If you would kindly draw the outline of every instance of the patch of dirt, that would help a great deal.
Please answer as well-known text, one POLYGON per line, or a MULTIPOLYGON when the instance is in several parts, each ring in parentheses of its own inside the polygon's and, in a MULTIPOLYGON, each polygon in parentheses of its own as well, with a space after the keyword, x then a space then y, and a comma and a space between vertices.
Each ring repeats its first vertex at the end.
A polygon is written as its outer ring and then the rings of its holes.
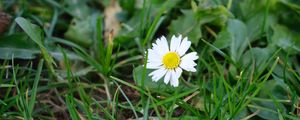
POLYGON ((4 32, 8 27, 11 22, 12 17, 8 14, 4 12, 0 11, 0 34, 4 32))

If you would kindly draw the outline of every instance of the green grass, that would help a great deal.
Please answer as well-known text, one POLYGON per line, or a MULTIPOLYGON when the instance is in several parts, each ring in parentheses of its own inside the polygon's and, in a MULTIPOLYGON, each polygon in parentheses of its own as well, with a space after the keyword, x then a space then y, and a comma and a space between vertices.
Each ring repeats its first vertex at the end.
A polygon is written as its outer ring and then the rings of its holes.
POLYGON ((300 2, 295 0, 99 0, 42 0, 0 0, 0 9, 12 17, 10 24, 5 27, 1 25, 3 20, 0 15, 0 30, 6 28, 6 32, 0 33, 0 119, 46 119, 100 120, 109 119, 113 120, 126 119, 166 119, 175 120, 179 119, 188 120, 192 119, 239 120, 257 119, 280 120, 295 120, 300 119, 300 65, 299 61, 300 49, 300 31, 299 27, 300 13, 300 2), (151 48, 154 41, 163 35, 170 40, 171 36, 180 34, 187 36, 192 43, 189 52, 197 52, 198 58, 195 73, 183 72, 178 87, 174 87, 164 84, 162 80, 154 83, 148 75, 152 70, 146 69, 147 58, 148 54, 147 49, 151 48))

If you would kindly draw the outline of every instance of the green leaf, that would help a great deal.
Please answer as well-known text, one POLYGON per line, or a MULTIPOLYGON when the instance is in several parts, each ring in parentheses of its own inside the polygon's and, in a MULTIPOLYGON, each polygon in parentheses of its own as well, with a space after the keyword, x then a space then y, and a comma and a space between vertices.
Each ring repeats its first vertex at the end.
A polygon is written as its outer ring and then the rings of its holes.
POLYGON ((249 109, 245 109, 243 110, 236 115, 233 120, 240 120, 250 115, 251 113, 247 110, 249 109))
POLYGON ((229 46, 232 39, 230 35, 232 35, 226 30, 224 30, 220 32, 217 37, 214 43, 213 44, 214 46, 220 49, 221 49, 225 48, 229 46))
POLYGON ((154 34, 157 30, 165 18, 163 15, 164 12, 167 11, 168 11, 176 5, 179 0, 174 0, 172 1, 165 1, 162 5, 158 10, 154 18, 154 19, 149 28, 147 31, 147 33, 145 39, 143 41, 143 45, 147 45, 145 44, 149 42, 147 41, 149 41, 153 38, 154 34))
POLYGON ((222 26, 226 25, 227 20, 231 17, 233 17, 233 16, 224 6, 220 5, 212 5, 210 6, 205 6, 199 7, 199 8, 196 13, 197 20, 199 21, 201 25, 208 23, 210 23, 217 26, 222 26))
POLYGON ((273 33, 272 39, 270 43, 284 49, 285 51, 289 51, 294 54, 300 51, 300 36, 298 32, 295 32, 291 30, 284 26, 280 25, 276 25, 271 28, 274 30, 274 35, 273 33))
POLYGON ((74 42, 80 45, 85 47, 89 47, 92 43, 93 29, 91 23, 91 18, 90 16, 83 20, 75 19, 74 18, 71 22, 67 31, 64 35, 65 37, 73 42, 74 42))
MULTIPOLYGON (((281 79, 285 81, 284 82, 288 84, 291 89, 295 91, 299 96, 300 94, 300 88, 297 86, 300 86, 300 80, 297 74, 299 73, 295 71, 290 67, 292 66, 286 65, 288 66, 283 65, 279 65, 277 66, 276 67, 273 72, 273 76, 275 80, 281 79)), ((296 57, 295 59, 290 58, 290 60, 286 62, 288 63, 286 64, 292 64, 293 61, 296 61, 296 57)), ((287 53, 282 53, 285 54, 287 53)), ((297 66, 296 64, 295 66, 297 66)))
POLYGON ((247 30, 250 42, 258 39, 262 37, 263 37, 264 33, 268 32, 266 28, 268 28, 276 23, 277 18, 272 14, 265 15, 265 12, 263 11, 261 11, 256 14, 255 14, 245 21, 246 27, 247 25, 247 30))
POLYGON ((193 43, 197 45, 199 41, 202 36, 201 26, 205 24, 210 23, 217 26, 223 26, 227 23, 228 18, 232 16, 230 12, 223 6, 218 6, 208 5, 210 6, 197 7, 199 8, 195 11, 191 10, 182 10, 183 15, 172 21, 170 26, 168 28, 171 34, 181 34, 185 36, 188 36, 189 38, 192 42, 193 43))
POLYGON ((214 44, 218 46, 220 48, 224 48, 229 47, 229 52, 231 56, 231 59, 235 62, 239 61, 240 58, 248 44, 249 43, 247 35, 247 30, 245 25, 242 21, 235 19, 230 19, 227 26, 218 36, 214 44))
POLYGON ((21 17, 17 17, 15 20, 16 22, 34 42, 38 45, 45 60, 47 64, 48 68, 52 75, 56 76, 56 74, 53 65, 56 65, 53 59, 50 55, 46 48, 42 42, 44 39, 43 35, 44 35, 42 30, 40 28, 21 17))
POLYGON ((91 11, 87 4, 87 0, 69 0, 65 1, 66 3, 65 9, 66 11, 67 12, 74 17, 78 19, 84 20, 85 19, 90 15, 91 11))
POLYGON ((273 52, 267 48, 252 48, 245 52, 245 53, 242 58, 242 62, 244 67, 247 68, 249 66, 251 66, 251 64, 255 64, 255 72, 259 72, 257 73, 263 72, 264 68, 264 65, 267 64, 267 60, 272 56, 271 52, 273 52), (253 60, 255 61, 252 61, 253 60))
POLYGON ((300 10, 299 1, 293 0, 280 0, 276 6, 276 9, 279 9, 276 12, 278 16, 279 20, 280 18, 280 23, 285 25, 290 29, 292 29, 296 31, 300 31, 300 28, 298 26, 300 18, 300 10))
POLYGON ((77 105, 74 103, 76 103, 75 99, 71 94, 70 96, 69 94, 65 96, 66 101, 66 105, 69 113, 72 119, 73 120, 80 120, 80 117, 78 116, 78 112, 76 108, 77 105))
MULTIPOLYGON (((289 91, 288 90, 288 86, 281 80, 268 80, 264 85, 264 86, 258 95, 259 100, 253 101, 251 103, 255 105, 260 107, 258 108, 261 108, 257 115, 262 118, 266 119, 267 120, 277 120, 278 118, 278 113, 275 113, 280 110, 283 112, 287 112, 285 111, 287 110, 283 104, 284 103, 279 103, 278 100, 289 100, 289 96, 288 95, 289 91), (273 101, 276 100, 277 102, 273 101)), ((254 112, 258 109, 255 108, 250 108, 251 111, 254 112)))
POLYGON ((31 23, 25 19, 21 17, 16 18, 15 20, 18 24, 31 39, 37 44, 41 47, 43 47, 42 38, 43 40, 43 33, 42 31, 38 26, 31 23))
POLYGON ((264 11, 264 8, 265 10, 268 4, 269 4, 270 7, 274 6, 275 4, 278 0, 245 0, 241 2, 239 2, 240 9, 238 10, 241 12, 241 16, 247 19, 248 18, 252 17, 253 15, 258 13, 259 12, 264 11))
POLYGON ((220 49, 225 48, 229 48, 229 52, 231 56, 231 58, 234 62, 238 62, 240 59, 249 42, 248 40, 247 29, 246 25, 241 21, 237 19, 229 19, 227 24, 226 28, 221 31, 218 35, 215 42, 214 41, 214 45, 220 49))
POLYGON ((119 3, 122 8, 127 12, 129 13, 133 13, 135 9, 135 6, 136 0, 120 0, 119 3))
POLYGON ((247 45, 249 42, 247 36, 247 30, 245 24, 241 21, 236 19, 232 19, 228 21, 228 25, 227 29, 231 36, 230 48, 230 52, 232 59, 236 62, 238 61, 243 53, 243 52, 247 46, 247 45))
POLYGON ((37 72, 35 77, 33 86, 31 92, 31 96, 28 107, 30 115, 31 114, 32 114, 34 107, 34 105, 36 101, 37 90, 39 81, 40 81, 41 73, 43 66, 44 60, 43 59, 39 61, 41 62, 39 62, 37 72))
MULTIPOLYGON (((0 59, 4 59, 9 60, 13 58, 24 59, 35 59, 38 54, 41 54, 41 52, 37 45, 32 41, 30 40, 26 34, 21 34, 17 33, 19 34, 13 34, 8 36, 4 36, 0 37, 0 59)), ((62 60, 62 53, 56 49, 52 49, 54 50, 48 50, 49 54, 58 60, 62 60)), ((75 60, 82 60, 81 58, 72 52, 66 50, 70 59, 75 60)))
MULTIPOLYGON (((55 50, 48 51, 51 56, 57 60, 63 60, 63 53, 57 49, 53 49, 55 50)), ((83 61, 83 59, 79 56, 73 52, 70 51, 66 49, 64 49, 64 50, 68 56, 68 59, 73 60, 79 60, 83 61)))
POLYGON ((11 84, 0 84, 0 88, 5 88, 6 87, 10 88, 11 87, 15 87, 15 85, 11 84))
POLYGON ((30 40, 28 40, 28 37, 24 34, 12 34, 14 35, 0 37, 0 59, 12 59, 12 57, 16 58, 25 59, 33 59, 37 56, 35 55, 40 53, 40 51, 36 45, 30 40))
POLYGON ((177 35, 178 34, 182 34, 184 36, 188 36, 189 40, 191 40, 192 43, 197 44, 198 44, 199 39, 202 37, 201 29, 201 25, 197 20, 195 14, 192 10, 182 10, 183 14, 184 15, 177 18, 179 19, 171 21, 171 24, 168 29, 169 29, 170 33, 173 34, 177 35))

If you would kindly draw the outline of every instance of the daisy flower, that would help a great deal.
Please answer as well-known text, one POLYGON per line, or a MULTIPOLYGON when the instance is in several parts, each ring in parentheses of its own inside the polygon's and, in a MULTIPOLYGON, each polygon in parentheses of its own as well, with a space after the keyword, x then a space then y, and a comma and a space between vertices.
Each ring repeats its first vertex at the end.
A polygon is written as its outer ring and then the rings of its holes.
POLYGON ((185 54, 191 45, 191 42, 187 40, 189 39, 186 37, 182 39, 182 37, 180 34, 177 38, 174 34, 171 39, 170 46, 170 48, 168 44, 167 40, 163 35, 161 38, 157 39, 155 43, 152 44, 152 49, 148 49, 148 54, 147 69, 157 69, 155 70, 148 75, 152 76, 152 80, 156 82, 160 80, 163 76, 164 78, 164 83, 167 84, 170 82, 171 86, 177 87, 179 84, 179 80, 178 80, 182 73, 182 69, 191 72, 196 72, 195 66, 198 65, 193 61, 197 59, 198 59, 197 53, 196 52, 192 52, 187 54, 185 54))

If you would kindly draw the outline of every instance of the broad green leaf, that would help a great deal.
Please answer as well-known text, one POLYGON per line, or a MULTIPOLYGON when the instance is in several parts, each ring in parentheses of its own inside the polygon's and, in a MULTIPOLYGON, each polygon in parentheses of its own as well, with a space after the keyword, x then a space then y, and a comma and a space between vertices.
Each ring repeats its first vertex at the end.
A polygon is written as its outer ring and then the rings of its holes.
POLYGON ((246 27, 247 25, 247 30, 250 42, 258 39, 264 37, 264 33, 268 32, 267 29, 268 28, 276 23, 277 18, 272 14, 270 13, 265 16, 265 11, 261 11, 257 13, 250 17, 246 20, 245 21, 246 27))
POLYGON ((83 20, 75 19, 72 20, 70 25, 66 33, 64 34, 66 38, 80 45, 85 47, 89 47, 92 44, 93 30, 91 23, 91 18, 89 15, 89 17, 83 20))
POLYGON ((286 26, 290 29, 294 30, 295 31, 300 31, 300 27, 298 27, 300 19, 300 8, 299 1, 297 0, 278 0, 278 1, 276 5, 273 9, 275 9, 273 13, 274 13, 278 16, 275 16, 279 19, 278 23, 279 23, 286 26))
POLYGON ((243 110, 237 114, 234 118, 234 120, 240 120, 250 115, 251 113, 249 110, 245 109, 243 110))
POLYGON ((139 32, 140 28, 139 29, 140 24, 136 24, 139 23, 141 21, 142 13, 143 12, 135 12, 133 16, 128 20, 123 23, 124 25, 119 28, 121 28, 116 36, 114 40, 118 43, 124 45, 124 47, 130 47, 135 46, 135 42, 134 39, 136 39, 138 35, 139 37, 140 31, 139 32))
POLYGON ((0 48, 1 53, 0 54, 0 59, 10 59, 14 58, 27 59, 34 59, 36 57, 36 53, 39 53, 39 50, 33 50, 18 48, 0 48))
MULTIPOLYGON (((300 79, 295 76, 295 74, 299 73, 297 72, 296 72, 290 68, 285 66, 286 65, 277 65, 273 72, 273 76, 275 80, 284 80, 285 83, 288 84, 291 89, 295 90, 295 94, 296 92, 299 96, 300 94, 300 87, 299 89, 300 83, 300 79)), ((298 59, 296 59, 290 58, 288 59, 292 59, 287 62, 287 64, 294 64, 292 63, 298 59)), ((287 53, 282 53, 285 54, 287 53)))
POLYGON ((224 48, 228 48, 231 56, 231 58, 234 62, 238 62, 240 59, 249 42, 247 32, 247 28, 245 24, 241 21, 237 19, 229 19, 227 24, 226 28, 221 31, 218 35, 215 42, 214 41, 214 45, 220 49, 224 48))
POLYGON ((226 30, 224 30, 220 32, 217 37, 214 43, 213 44, 214 46, 220 49, 227 48, 229 46, 232 39, 231 34, 226 30))
POLYGON ((15 20, 18 24, 24 31, 35 43, 39 45, 39 47, 43 47, 44 49, 44 46, 42 42, 43 38, 43 33, 42 31, 38 26, 31 23, 25 19, 21 17, 16 18, 15 20))
MULTIPOLYGON (((278 115, 277 113, 274 113, 274 111, 276 112, 280 109, 282 112, 286 112, 287 109, 285 108, 284 104, 277 101, 277 105, 274 101, 275 100, 289 100, 289 96, 288 95, 289 91, 288 90, 288 86, 281 80, 268 80, 264 85, 264 86, 260 92, 257 97, 261 98, 262 99, 268 99, 268 101, 264 100, 258 100, 252 101, 252 104, 260 107, 264 109, 260 109, 260 110, 257 115, 262 118, 266 119, 267 120, 276 120, 278 119, 278 115), (272 110, 273 112, 271 112, 272 110)), ((254 112, 258 109, 252 108, 249 109, 253 112, 254 112)))
POLYGON ((240 8, 238 9, 241 14, 241 15, 244 19, 242 20, 244 20, 247 27, 248 34, 249 36, 249 40, 251 40, 251 41, 261 36, 264 31, 264 20, 266 19, 265 16, 265 9, 267 8, 266 3, 268 2, 264 1, 257 1, 249 0, 245 0, 239 3, 240 8))
POLYGON ((39 47, 43 56, 47 62, 47 63, 50 68, 53 74, 54 72, 54 70, 52 66, 49 65, 51 64, 55 64, 54 60, 53 59, 49 54, 47 50, 42 41, 44 40, 43 33, 43 31, 37 26, 31 23, 25 19, 21 17, 19 17, 15 19, 16 22, 24 31, 39 47))
MULTIPOLYGON (((248 67, 253 65, 251 64, 255 64, 255 72, 259 72, 257 73, 264 72, 261 70, 264 70, 264 65, 267 64, 267 60, 272 56, 272 51, 270 49, 266 48, 252 48, 250 49, 243 54, 242 58, 242 62, 244 67, 246 68, 248 67)), ((252 69, 251 67, 249 68, 252 69)))
POLYGON ((200 24, 196 18, 195 13, 191 10, 183 10, 183 16, 177 17, 179 18, 171 22, 171 24, 168 29, 169 29, 170 33, 173 34, 177 35, 178 34, 182 34, 184 36, 188 36, 189 40, 191 40, 192 43, 197 44, 198 44, 199 39, 202 37, 201 29, 201 25, 200 24))
POLYGON ((214 6, 205 6, 199 7, 199 8, 196 12, 196 16, 198 21, 199 21, 201 25, 208 23, 210 23, 216 26, 222 26, 226 25, 227 20, 233 16, 224 6, 220 5, 216 6, 216 5, 214 6))
POLYGON ((255 14, 257 14, 257 13, 265 10, 265 8, 266 10, 268 3, 270 7, 273 7, 276 3, 279 0, 243 0, 245 1, 239 2, 239 3, 240 8, 241 16, 247 19, 251 17, 255 14))
POLYGON ((40 51, 38 47, 24 34, 12 34, 14 35, 0 37, 0 59, 12 59, 12 57, 16 58, 25 59, 33 59, 37 56, 36 55, 40 53, 40 51))
POLYGON ((284 26, 280 25, 276 25, 272 27, 274 31, 274 35, 273 33, 272 39, 270 43, 278 46, 278 47, 282 48, 286 51, 290 51, 292 53, 300 52, 300 37, 299 33, 291 30, 284 26))
POLYGON ((193 43, 197 45, 199 40, 202 36, 202 32, 201 29, 202 25, 209 23, 214 25, 217 26, 224 26, 227 21, 228 18, 232 16, 230 13, 225 7, 221 6, 205 6, 201 7, 198 7, 197 11, 189 10, 182 10, 183 15, 172 21, 170 26, 168 28, 171 34, 181 34, 185 36, 188 36, 189 38, 192 42, 193 43))
POLYGON ((228 22, 227 30, 230 34, 231 39, 229 43, 230 49, 230 54, 232 58, 232 60, 236 62, 239 61, 239 60, 245 49, 249 43, 247 35, 247 30, 246 26, 242 21, 235 19, 230 19, 228 22))
POLYGON ((87 4, 87 0, 66 0, 68 1, 64 1, 66 2, 66 6, 65 8, 68 13, 77 19, 83 20, 87 18, 90 15, 91 11, 87 4))
MULTIPOLYGON (((12 34, 14 35, 4 36, 0 37, 0 59, 5 59, 9 60, 13 58, 24 59, 32 59, 36 58, 37 55, 41 54, 41 50, 38 47, 34 42, 30 40, 26 34, 12 34)), ((53 50, 48 50, 49 54, 58 60, 62 60, 63 59, 63 55, 62 54, 59 50, 55 49, 51 49, 53 50)), ((81 58, 72 52, 66 50, 66 51, 68 54, 69 59, 74 60, 82 60, 81 58)))

